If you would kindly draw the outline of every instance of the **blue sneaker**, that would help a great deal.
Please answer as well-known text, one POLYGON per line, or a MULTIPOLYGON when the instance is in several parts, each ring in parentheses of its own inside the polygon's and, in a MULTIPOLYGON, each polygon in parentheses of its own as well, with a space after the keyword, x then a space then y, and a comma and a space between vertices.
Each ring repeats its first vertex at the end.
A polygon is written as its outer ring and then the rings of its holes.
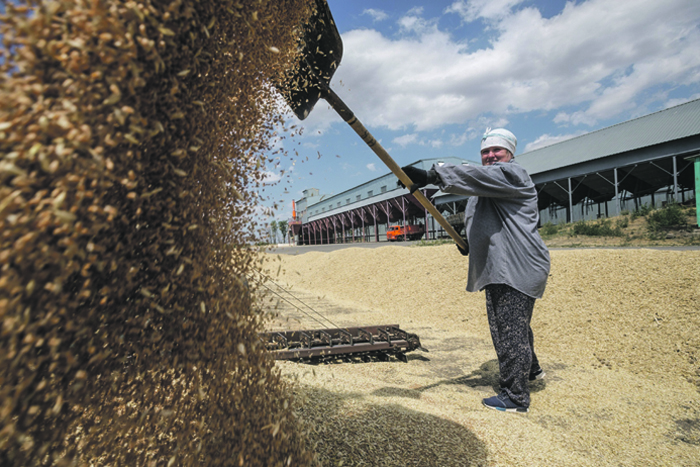
POLYGON ((543 379, 546 375, 542 368, 539 368, 529 373, 529 381, 533 381, 543 379))
POLYGON ((505 412, 509 412, 526 413, 529 411, 529 407, 524 407, 516 404, 509 398, 507 394, 503 393, 499 395, 488 398, 482 400, 483 405, 489 408, 505 412))

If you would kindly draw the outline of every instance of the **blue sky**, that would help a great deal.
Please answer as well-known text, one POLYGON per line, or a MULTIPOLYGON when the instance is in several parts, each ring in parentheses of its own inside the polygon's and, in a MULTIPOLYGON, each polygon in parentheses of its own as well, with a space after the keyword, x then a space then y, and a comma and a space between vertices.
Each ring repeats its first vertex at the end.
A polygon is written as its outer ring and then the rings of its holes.
MULTIPOLYGON (((700 0, 592 0, 568 2, 556 0, 421 0, 328 0, 344 44, 344 54, 331 86, 400 166, 422 159, 452 156, 478 161, 480 137, 487 127, 507 127, 518 137, 518 154, 689 101, 700 97, 700 0)), ((303 128, 303 134, 278 140, 276 147, 288 153, 267 166, 269 183, 260 192, 265 207, 276 206, 274 220, 290 219, 292 200, 301 198, 304 188, 318 188, 322 194, 336 194, 389 172, 381 161, 324 101, 320 101, 306 120, 300 121, 290 113, 286 122, 303 128)))

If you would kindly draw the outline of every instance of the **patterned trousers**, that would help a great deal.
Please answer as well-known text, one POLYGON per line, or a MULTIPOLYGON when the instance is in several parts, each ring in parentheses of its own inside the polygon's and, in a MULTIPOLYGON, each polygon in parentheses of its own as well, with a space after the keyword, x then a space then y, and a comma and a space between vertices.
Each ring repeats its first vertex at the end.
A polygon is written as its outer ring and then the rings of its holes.
POLYGON ((501 392, 505 391, 512 401, 524 407, 530 407, 530 396, 528 382, 530 372, 539 368, 539 363, 534 351, 534 339, 530 325, 535 299, 524 294, 505 284, 493 284, 485 287, 487 314, 493 343, 499 362, 501 392))

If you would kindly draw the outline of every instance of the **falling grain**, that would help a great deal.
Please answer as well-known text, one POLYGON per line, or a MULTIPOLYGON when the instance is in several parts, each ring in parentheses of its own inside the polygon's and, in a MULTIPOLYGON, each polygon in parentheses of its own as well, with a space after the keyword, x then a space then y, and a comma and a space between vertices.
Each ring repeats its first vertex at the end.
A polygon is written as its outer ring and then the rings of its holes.
POLYGON ((0 342, 0 460, 3 465, 222 465, 239 460, 247 465, 281 465, 291 458, 298 465, 312 465, 312 458, 291 410, 288 387, 256 342, 261 320, 251 304, 249 291, 258 285, 236 279, 256 267, 258 233, 252 222, 257 190, 264 179, 263 157, 272 147, 273 128, 283 122, 268 81, 287 71, 296 58, 298 36, 311 8, 307 0, 283 0, 272 2, 189 1, 63 0, 47 2, 21 1, 3 2, 0 29, 2 37, 0 71, 0 311, 3 327, 0 342), (262 427, 275 423, 275 437, 262 427), (278 53, 270 53, 267 44, 276 44, 278 53))

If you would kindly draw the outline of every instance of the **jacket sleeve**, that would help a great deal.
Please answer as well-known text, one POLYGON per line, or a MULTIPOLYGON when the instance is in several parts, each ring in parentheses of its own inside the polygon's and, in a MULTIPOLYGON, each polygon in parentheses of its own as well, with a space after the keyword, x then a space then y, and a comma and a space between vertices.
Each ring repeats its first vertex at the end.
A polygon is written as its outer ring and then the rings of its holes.
POLYGON ((534 185, 526 171, 518 163, 511 162, 507 163, 499 163, 489 166, 457 165, 447 164, 433 166, 440 179, 440 187, 444 192, 461 195, 496 198, 527 198, 533 195, 534 185))

